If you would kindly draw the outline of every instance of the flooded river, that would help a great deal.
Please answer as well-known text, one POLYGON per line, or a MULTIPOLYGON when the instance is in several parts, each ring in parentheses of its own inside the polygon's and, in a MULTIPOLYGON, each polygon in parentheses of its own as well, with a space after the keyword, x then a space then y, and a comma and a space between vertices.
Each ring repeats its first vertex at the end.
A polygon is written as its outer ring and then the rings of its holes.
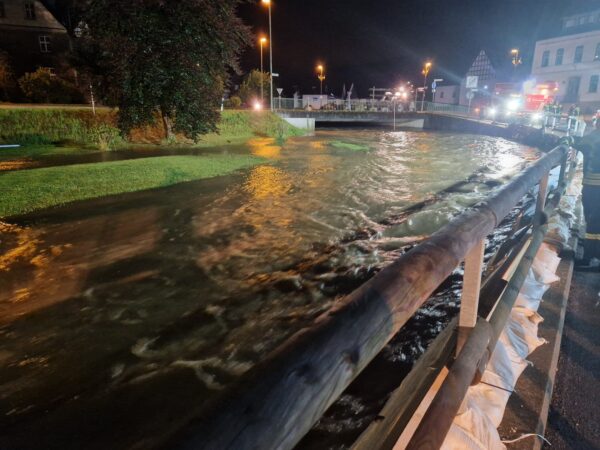
MULTIPOLYGON (((246 146, 202 151, 252 153, 265 158, 265 163, 231 175, 142 192, 83 202, 50 210, 0 225, 0 448, 153 448, 282 341, 329 308, 336 297, 349 292, 464 209, 510 178, 538 154, 534 150, 502 139, 469 135, 371 130, 327 130, 310 137, 293 139, 281 146, 268 139, 256 139, 246 146)), ((431 314, 444 315, 453 305, 443 305, 431 314)), ((136 157, 135 153, 114 154, 111 159, 136 157)), ((414 339, 406 345, 420 346, 414 339)))

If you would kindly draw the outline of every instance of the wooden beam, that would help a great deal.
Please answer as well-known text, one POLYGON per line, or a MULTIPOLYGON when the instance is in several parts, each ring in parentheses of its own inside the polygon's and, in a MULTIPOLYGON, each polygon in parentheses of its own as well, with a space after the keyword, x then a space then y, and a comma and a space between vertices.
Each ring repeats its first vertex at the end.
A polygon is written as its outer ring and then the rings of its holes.
POLYGON ((436 450, 440 448, 469 387, 481 360, 485 353, 491 337, 491 327, 485 320, 480 319, 471 334, 463 349, 454 363, 431 405, 406 448, 408 450, 436 450))
POLYGON ((478 307, 483 267, 483 261, 485 246, 485 239, 480 239, 469 252, 465 258, 465 262, 459 321, 459 327, 474 327, 477 320, 478 307))
POLYGON ((260 364, 252 369, 208 408, 187 412, 187 426, 168 437, 164 447, 171 448, 208 449, 292 449, 350 383, 381 350, 431 294, 452 272, 476 243, 487 236, 529 190, 553 167, 561 162, 567 147, 558 147, 539 160, 484 202, 457 217, 427 240, 405 254, 351 294, 337 302, 332 309, 318 318, 313 326, 297 333, 260 364))
POLYGON ((436 338, 430 345, 425 353, 417 362, 398 388, 393 392, 379 415, 381 419, 371 423, 354 444, 351 450, 391 450, 399 438, 417 408, 427 393, 431 385, 445 365, 451 360, 456 339, 456 333, 457 319, 455 318, 448 325, 436 338))

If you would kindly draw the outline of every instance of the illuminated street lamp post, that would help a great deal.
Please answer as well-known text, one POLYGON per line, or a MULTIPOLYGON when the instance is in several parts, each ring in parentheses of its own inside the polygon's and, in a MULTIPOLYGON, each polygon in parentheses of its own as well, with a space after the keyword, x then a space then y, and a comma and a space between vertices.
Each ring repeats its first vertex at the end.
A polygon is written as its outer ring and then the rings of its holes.
POLYGON ((423 94, 422 99, 421 111, 422 113, 424 109, 424 105, 426 90, 427 80, 428 74, 430 71, 432 64, 431 62, 426 62, 423 68, 422 73, 424 76, 423 94))
MULTIPOLYGON (((396 101, 402 94, 403 93, 399 91, 397 92, 396 92, 392 98, 393 116, 393 128, 395 132, 396 130, 396 110, 397 106, 396 105, 396 101)), ((400 89, 403 90, 403 88, 400 89)))
POLYGON ((512 59, 512 63, 515 68, 515 70, 518 65, 522 64, 522 58, 521 60, 519 49, 515 49, 517 48, 511 50, 512 59))
POLYGON ((260 68, 261 76, 260 80, 261 86, 261 102, 264 102, 264 89, 263 76, 264 72, 263 67, 263 47, 267 40, 265 37, 261 37, 260 40, 260 68))
POLYGON ((522 58, 521 60, 519 49, 515 48, 511 50, 512 62, 514 75, 516 78, 516 74, 517 68, 521 63, 522 65, 522 58))
POLYGON ((325 80, 324 69, 323 65, 319 65, 318 64, 317 69, 319 72, 318 76, 317 76, 320 82, 320 95, 323 95, 323 81, 325 80))
POLYGON ((273 69, 272 46, 272 31, 271 8, 271 0, 262 0, 262 3, 268 7, 269 25, 269 45, 270 67, 270 102, 271 110, 273 110, 273 69))

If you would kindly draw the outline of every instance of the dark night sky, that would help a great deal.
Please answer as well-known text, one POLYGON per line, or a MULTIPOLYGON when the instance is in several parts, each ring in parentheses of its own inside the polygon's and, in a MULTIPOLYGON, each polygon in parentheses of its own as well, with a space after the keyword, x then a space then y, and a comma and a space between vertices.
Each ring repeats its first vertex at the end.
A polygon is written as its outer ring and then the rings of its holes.
MULTIPOLYGON (((516 47, 521 49, 524 63, 520 71, 528 73, 536 39, 547 37, 559 30, 561 16, 574 10, 600 8, 600 0, 310 0, 273 0, 273 16, 274 72, 280 73, 280 83, 284 90, 284 96, 291 96, 293 86, 298 85, 302 93, 310 93, 313 86, 318 87, 315 71, 317 61, 325 63, 327 79, 325 85, 338 96, 345 82, 348 88, 354 82, 361 98, 368 94, 367 89, 372 86, 391 87, 404 80, 416 81, 421 79, 420 68, 427 57, 435 61, 431 75, 450 81, 455 81, 461 78, 481 49, 485 50, 500 69, 510 69, 509 49, 516 47)), ((256 34, 269 32, 266 9, 258 0, 252 0, 240 7, 240 14, 256 34)), ((245 71, 259 67, 259 50, 257 46, 247 50, 242 59, 242 66, 245 71)), ((265 69, 269 55, 265 51, 265 69)))

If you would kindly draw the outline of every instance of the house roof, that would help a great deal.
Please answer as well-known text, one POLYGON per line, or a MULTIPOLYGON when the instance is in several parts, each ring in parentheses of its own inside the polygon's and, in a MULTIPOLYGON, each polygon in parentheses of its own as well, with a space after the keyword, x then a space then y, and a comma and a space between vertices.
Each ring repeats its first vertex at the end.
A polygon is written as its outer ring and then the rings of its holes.
POLYGON ((4 6, 4 17, 0 17, 0 28, 28 29, 50 30, 54 32, 62 32, 66 33, 66 29, 50 12, 40 1, 24 0, 3 0, 4 6), (26 16, 26 4, 33 4, 35 15, 35 19, 28 19, 26 16))

